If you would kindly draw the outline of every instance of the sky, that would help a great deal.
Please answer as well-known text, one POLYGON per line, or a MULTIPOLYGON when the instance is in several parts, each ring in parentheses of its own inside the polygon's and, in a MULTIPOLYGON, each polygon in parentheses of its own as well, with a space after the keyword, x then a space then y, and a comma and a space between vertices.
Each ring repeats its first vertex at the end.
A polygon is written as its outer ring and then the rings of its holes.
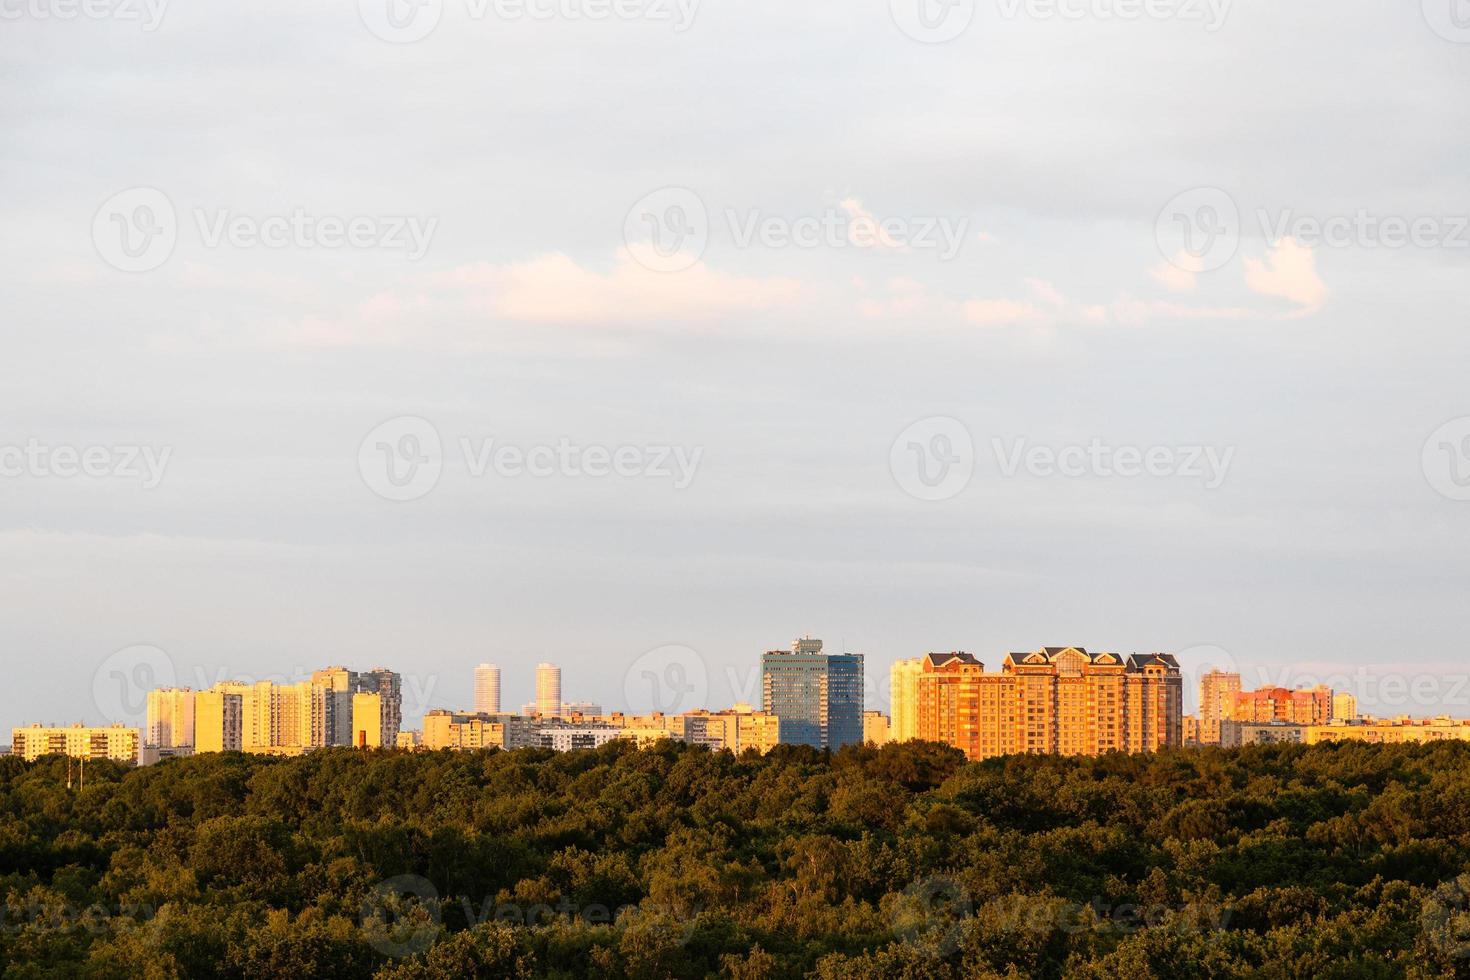
POLYGON ((474 664, 499 663, 509 707, 531 699, 536 662, 560 663, 566 699, 678 711, 758 699, 758 655, 806 634, 867 658, 868 706, 886 710, 888 664, 932 650, 967 650, 997 669, 1005 653, 1051 645, 1181 654, 1189 689, 1205 665, 1241 669, 1247 685, 1332 683, 1383 714, 1470 714, 1470 549, 1470 11, 1461 0, 1272 3, 1265 0, 334 0, 204 7, 153 0, 2 0, 0 22, 0 556, 0 732, 22 723, 141 720, 141 691, 154 682, 204 686, 226 677, 295 679, 329 663, 402 672, 408 726, 429 708, 470 706, 474 664))

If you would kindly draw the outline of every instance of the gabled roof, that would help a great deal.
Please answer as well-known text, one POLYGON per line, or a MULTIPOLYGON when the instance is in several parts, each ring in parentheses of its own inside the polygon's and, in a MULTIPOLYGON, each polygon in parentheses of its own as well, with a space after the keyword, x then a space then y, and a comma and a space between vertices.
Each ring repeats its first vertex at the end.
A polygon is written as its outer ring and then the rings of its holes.
POLYGON ((1160 666, 1171 669, 1178 670, 1179 666, 1176 659, 1173 655, 1164 653, 1153 653, 1149 654, 1132 654, 1127 657, 1127 669, 1136 670, 1151 666, 1160 666))
POLYGON ((967 665, 981 665, 975 656, 962 651, 944 653, 934 652, 927 653, 924 658, 926 666, 933 668, 943 667, 956 662, 967 665))

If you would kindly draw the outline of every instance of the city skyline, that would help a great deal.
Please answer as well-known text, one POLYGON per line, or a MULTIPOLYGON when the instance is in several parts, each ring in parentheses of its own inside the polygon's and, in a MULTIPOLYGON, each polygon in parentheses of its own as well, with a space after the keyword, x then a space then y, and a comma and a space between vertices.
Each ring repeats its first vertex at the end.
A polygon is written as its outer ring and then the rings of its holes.
MULTIPOLYGON (((1310 687, 1324 683, 1354 696, 1366 712, 1387 718, 1402 714, 1470 716, 1470 676, 1463 669, 1415 670, 1402 664, 1384 663, 1371 666, 1304 661, 1271 664, 1240 661, 1221 647, 1209 645, 1176 651, 1188 680, 1185 686, 1185 712, 1201 715, 1198 680, 1214 667, 1240 673, 1247 687, 1310 687)), ((129 647, 105 659, 86 687, 94 693, 80 709, 71 696, 57 698, 67 706, 54 713, 22 712, 0 721, 0 731, 34 722, 103 724, 132 718, 140 725, 149 690, 185 686, 198 690, 229 680, 269 679, 283 684, 308 682, 320 668, 299 664, 283 671, 240 671, 184 665, 155 647, 129 647), (174 682, 153 684, 154 679, 172 677, 174 682)), ((432 708, 474 709, 476 664, 468 662, 442 675, 402 670, 404 717, 417 719, 432 708)), ((682 656, 699 658, 693 663, 705 674, 708 706, 762 702, 760 668, 747 651, 742 660, 724 664, 708 661, 688 647, 679 647, 682 656)), ((892 712, 892 668, 899 663, 917 660, 922 654, 886 656, 864 652, 866 659, 864 678, 865 706, 892 712)), ((520 662, 504 657, 496 668, 502 680, 501 711, 535 702, 536 670, 545 660, 520 662)), ((625 711, 633 708, 620 692, 610 697, 589 689, 589 679, 578 673, 571 689, 577 696, 562 701, 625 711)), ((601 686, 619 692, 629 683, 628 671, 639 659, 627 657, 624 675, 601 686)), ((997 664, 1010 650, 1009 646, 975 655, 997 664)), ((854 653, 858 644, 838 642, 854 653)))

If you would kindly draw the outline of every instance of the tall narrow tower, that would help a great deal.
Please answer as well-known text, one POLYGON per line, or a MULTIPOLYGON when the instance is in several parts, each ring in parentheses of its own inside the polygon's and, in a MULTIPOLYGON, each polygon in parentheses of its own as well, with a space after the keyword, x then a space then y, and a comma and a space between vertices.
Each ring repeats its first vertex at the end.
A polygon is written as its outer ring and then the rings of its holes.
POLYGON ((499 713, 501 709, 501 676, 499 667, 488 663, 482 663, 474 669, 474 710, 479 713, 499 713))
POLYGON ((562 712, 562 695, 561 670, 558 666, 543 662, 536 668, 536 710, 542 717, 559 717, 562 712))

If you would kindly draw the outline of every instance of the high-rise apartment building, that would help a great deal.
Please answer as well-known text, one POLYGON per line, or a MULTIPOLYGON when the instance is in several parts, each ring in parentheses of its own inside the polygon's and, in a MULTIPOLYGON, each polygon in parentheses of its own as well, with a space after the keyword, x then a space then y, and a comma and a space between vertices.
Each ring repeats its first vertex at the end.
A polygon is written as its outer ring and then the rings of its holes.
POLYGON ((919 678, 923 671, 923 657, 897 660, 890 669, 891 705, 890 740, 898 742, 912 740, 918 737, 917 699, 919 678))
POLYGON ((402 702, 401 675, 387 668, 375 667, 359 676, 359 691, 365 693, 378 693, 381 697, 381 733, 382 745, 396 745, 397 734, 402 729, 402 702))
POLYGON ((1334 693, 1332 700, 1331 722, 1340 723, 1358 721, 1359 715, 1356 696, 1348 692, 1334 693))
POLYGON ((781 742, 833 749, 863 741, 863 656, 859 654, 828 655, 822 652, 822 641, 808 637, 796 640, 790 651, 769 651, 762 658, 763 711, 779 717, 781 742))
POLYGON ((147 695, 144 741, 146 745, 161 748, 176 748, 193 747, 195 739, 195 692, 188 688, 163 688, 149 691, 147 695))
POLYGON ((957 746, 972 760, 1019 753, 1098 754, 1108 751, 1153 751, 1182 741, 1182 681, 1176 660, 1168 654, 1129 655, 1090 653, 1081 647, 1048 647, 1034 652, 1008 654, 1000 673, 987 673, 982 663, 968 653, 929 654, 924 658, 918 693, 918 737, 957 746))
POLYGON ((474 712, 494 714, 500 712, 501 696, 501 676, 499 667, 488 663, 482 663, 474 669, 474 712))
POLYGON ((560 667, 544 662, 537 665, 535 679, 535 697, 536 713, 544 718, 553 718, 560 717, 562 710, 562 680, 560 667))
POLYGON ((864 743, 876 746, 881 746, 888 743, 891 739, 891 726, 889 717, 878 711, 863 711, 863 739, 864 743))
POLYGON ((196 692, 194 698, 195 741, 194 748, 196 753, 209 752, 238 751, 242 750, 242 695, 215 688, 207 691, 196 692))
POLYGON ((1241 676, 1237 673, 1212 670, 1201 677, 1199 695, 1198 740, 1200 744, 1219 745, 1221 740, 1221 722, 1234 717, 1235 698, 1241 693, 1241 676))

